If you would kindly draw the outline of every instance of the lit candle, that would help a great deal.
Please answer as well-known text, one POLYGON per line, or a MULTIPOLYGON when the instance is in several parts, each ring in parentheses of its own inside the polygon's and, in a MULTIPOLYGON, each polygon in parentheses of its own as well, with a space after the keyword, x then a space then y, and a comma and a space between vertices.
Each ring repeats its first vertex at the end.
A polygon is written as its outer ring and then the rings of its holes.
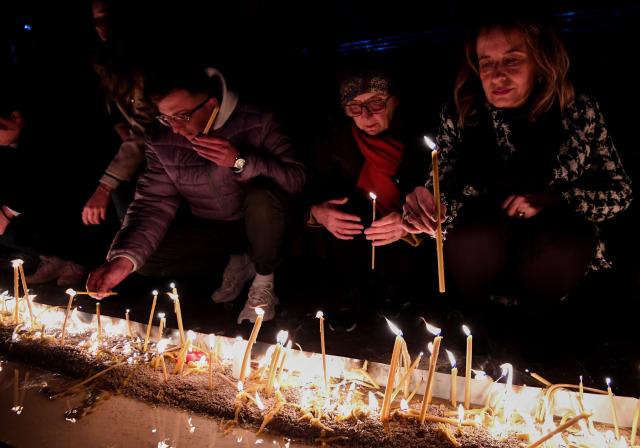
POLYGON ((186 340, 185 339, 184 330, 181 312, 180 302, 179 297, 177 293, 177 290, 174 283, 171 283, 172 293, 167 293, 174 303, 174 311, 176 315, 179 332, 180 337, 181 347, 185 344, 186 340))
POLYGON ((131 339, 133 339, 133 334, 131 326, 130 317, 130 309, 126 309, 125 316, 126 323, 128 334, 131 339))
POLYGON ((328 383, 326 363, 325 339, 324 332, 324 316, 322 311, 318 311, 315 317, 319 319, 321 346, 322 357, 323 373, 325 392, 326 394, 328 391, 328 383))
POLYGON ((391 403, 391 399, 393 392, 396 372, 404 341, 402 335, 402 331, 391 322, 385 318, 390 329, 396 335, 395 342, 390 363, 389 372, 381 411, 380 415, 381 421, 385 421, 389 418, 391 403))
POLYGON ((191 330, 187 331, 186 341, 179 353, 178 358, 176 365, 174 369, 174 374, 181 374, 183 371, 184 365, 186 362, 187 353, 191 350, 192 344, 196 337, 196 333, 191 330))
POLYGON ((96 308, 97 328, 97 332, 98 342, 102 344, 102 328, 101 323, 100 308, 100 304, 98 301, 96 304, 96 308))
POLYGON ((66 328, 68 320, 71 310, 73 300, 76 294, 75 290, 74 290, 70 288, 66 290, 66 294, 68 294, 69 298, 62 329, 60 343, 62 346, 64 343, 66 331, 66 328))
POLYGON ((208 338, 209 360, 209 372, 208 370, 209 378, 209 389, 213 389, 213 353, 216 342, 216 338, 215 334, 209 334, 208 338))
POLYGON ((391 401, 395 400, 396 397, 402 388, 403 383, 408 382, 410 379, 413 372, 419 363, 423 355, 423 352, 420 352, 414 361, 410 366, 408 370, 405 372, 404 376, 400 382, 398 387, 395 390, 392 396, 391 401))
POLYGON ((615 399, 613 395, 612 390, 610 386, 611 382, 611 378, 606 378, 607 391, 610 401, 612 412, 613 418, 614 428, 616 439, 620 439, 620 435, 618 421, 617 412, 615 404, 615 399))
POLYGON ((430 363, 428 377, 420 413, 420 423, 423 424, 426 418, 428 407, 431 401, 432 395, 433 382, 435 377, 435 371, 437 364, 442 337, 440 336, 441 332, 441 329, 430 324, 425 321, 425 325, 430 333, 435 335, 433 342, 433 350, 430 363))
POLYGON ((157 356, 160 361, 161 367, 162 365, 163 376, 165 383, 168 379, 168 374, 166 366, 164 359, 164 352, 169 343, 169 339, 162 339, 158 341, 156 348, 157 350, 157 356))
POLYGON ((158 316, 160 319, 157 336, 158 341, 162 339, 164 327, 166 323, 165 313, 158 313, 158 316))
POLYGON ((237 336, 234 341, 233 347, 232 364, 232 374, 233 378, 238 379, 240 378, 243 355, 245 351, 247 346, 247 342, 241 336, 237 336))
POLYGON ((147 351, 148 344, 150 336, 153 318, 154 313, 157 301, 158 291, 153 289, 152 293, 153 295, 153 299, 150 313, 147 327, 145 337, 145 341, 143 347, 143 352, 147 351))
POLYGON ((637 430, 640 418, 640 397, 637 402, 634 414, 632 425, 632 429, 630 438, 630 442, 631 446, 635 446, 635 442, 636 438, 637 430))
POLYGON ((457 409, 458 411, 458 427, 461 428, 464 420, 465 415, 465 411, 463 406, 464 405, 460 404, 457 409))
POLYGON ((278 384, 282 384, 282 375, 285 364, 286 359, 291 350, 292 346, 292 342, 290 339, 287 343, 283 352, 282 357, 278 371, 277 378, 277 382, 278 384))
POLYGON ((25 299, 27 303, 30 320, 30 326, 36 325, 33 318, 33 313, 30 298, 28 293, 28 289, 26 281, 26 276, 25 276, 23 264, 24 264, 23 260, 15 260, 18 261, 18 267, 21 280, 24 294, 25 294, 25 299))
POLYGON ((273 354, 271 360, 265 392, 268 394, 272 393, 274 389, 274 384, 275 376, 277 372, 278 362, 283 346, 286 342, 288 338, 288 331, 280 331, 277 336, 277 343, 273 354))
POLYGON ((424 136, 425 143, 432 151, 433 192, 435 205, 436 223, 436 238, 437 260, 438 268, 439 290, 440 293, 445 293, 445 288, 444 263, 443 258, 443 238, 441 218, 441 203, 439 183, 438 158, 438 145, 428 137, 424 136))
POLYGON ((178 295, 177 288, 176 289, 176 284, 173 282, 171 282, 170 285, 169 285, 172 290, 172 294, 177 295, 178 295))
POLYGON ((456 360, 454 355, 450 350, 445 350, 452 368, 451 370, 450 387, 450 399, 452 407, 456 409, 457 401, 457 380, 458 370, 456 366, 456 360))
POLYGON ((12 261, 12 265, 14 272, 14 324, 18 325, 19 321, 19 272, 18 267, 22 260, 17 259, 12 261))
MULTIPOLYGON (((376 219, 376 204, 377 196, 375 193, 371 192, 370 191, 369 195, 372 200, 372 224, 376 219)), ((371 264, 371 269, 374 270, 375 268, 375 247, 372 242, 371 264)))
POLYGON ((579 395, 581 402, 584 402, 584 390, 583 381, 583 377, 581 374, 579 380, 579 395))
POLYGON ((241 368, 239 375, 239 379, 244 382, 247 372, 247 366, 251 367, 250 366, 250 360, 251 356, 252 348, 255 342, 262 323, 264 314, 264 309, 257 307, 254 309, 257 316, 248 342, 246 347, 242 361, 241 368))
POLYGON ((463 325, 462 328, 467 337, 466 344, 466 355, 465 378, 464 409, 470 409, 471 378, 472 362, 473 342, 473 338, 470 329, 465 325, 463 325))

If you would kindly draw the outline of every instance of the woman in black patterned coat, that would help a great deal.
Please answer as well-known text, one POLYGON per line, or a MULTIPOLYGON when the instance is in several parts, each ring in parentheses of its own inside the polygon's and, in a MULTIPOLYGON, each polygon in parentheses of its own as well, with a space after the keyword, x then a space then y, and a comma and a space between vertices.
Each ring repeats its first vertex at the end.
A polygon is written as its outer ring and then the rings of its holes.
MULTIPOLYGON (((595 99, 588 94, 577 94, 567 77, 569 62, 566 50, 552 29, 529 20, 508 20, 482 27, 466 47, 466 60, 457 78, 454 92, 455 106, 443 108, 437 142, 440 148, 440 177, 446 234, 445 259, 449 286, 460 298, 475 299, 493 294, 525 299, 559 299, 569 293, 589 269, 608 267, 597 223, 610 219, 628 208, 631 200, 631 187, 595 99)), ((434 234, 434 204, 430 179, 425 187, 420 187, 407 196, 403 217, 405 227, 409 232, 434 234)))

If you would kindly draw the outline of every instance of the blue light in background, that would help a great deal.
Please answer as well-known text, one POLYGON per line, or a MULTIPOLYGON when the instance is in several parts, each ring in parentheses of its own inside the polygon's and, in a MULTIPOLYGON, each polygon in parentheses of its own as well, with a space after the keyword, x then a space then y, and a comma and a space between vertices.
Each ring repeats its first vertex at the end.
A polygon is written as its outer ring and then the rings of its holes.
POLYGON ((31 25, 27 24, 26 23, 23 27, 23 29, 27 31, 31 31, 32 29, 31 25))

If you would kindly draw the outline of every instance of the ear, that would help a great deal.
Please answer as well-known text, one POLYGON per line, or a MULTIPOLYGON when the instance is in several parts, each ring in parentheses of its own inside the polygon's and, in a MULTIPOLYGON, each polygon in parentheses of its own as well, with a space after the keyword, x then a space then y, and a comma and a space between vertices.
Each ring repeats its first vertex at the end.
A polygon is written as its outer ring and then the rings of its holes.
POLYGON ((214 96, 212 96, 209 100, 209 104, 210 104, 212 108, 219 107, 220 105, 218 99, 214 96))

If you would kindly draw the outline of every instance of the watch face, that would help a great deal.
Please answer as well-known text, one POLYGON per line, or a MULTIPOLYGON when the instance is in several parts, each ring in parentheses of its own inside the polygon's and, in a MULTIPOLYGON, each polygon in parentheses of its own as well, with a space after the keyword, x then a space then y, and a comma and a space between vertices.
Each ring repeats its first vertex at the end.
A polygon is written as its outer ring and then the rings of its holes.
POLYGON ((241 170, 245 167, 246 161, 246 160, 242 158, 237 158, 234 164, 234 168, 237 170, 241 170))

